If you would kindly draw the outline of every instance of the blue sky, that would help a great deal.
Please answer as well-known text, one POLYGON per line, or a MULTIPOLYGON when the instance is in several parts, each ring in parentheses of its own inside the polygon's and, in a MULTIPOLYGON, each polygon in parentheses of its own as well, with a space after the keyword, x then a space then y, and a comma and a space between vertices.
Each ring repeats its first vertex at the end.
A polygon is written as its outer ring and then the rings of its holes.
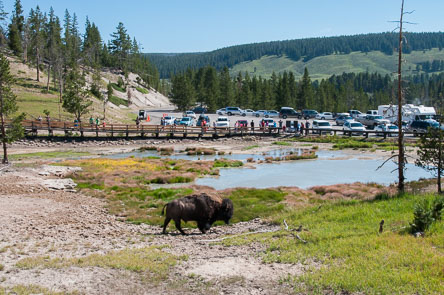
MULTIPOLYGON (((123 22, 131 37, 135 37, 142 44, 143 52, 188 52, 209 51, 228 46, 258 42, 328 36, 348 35, 392 31, 397 25, 388 21, 399 19, 401 0, 268 0, 114 0, 21 0, 26 16, 37 4, 46 13, 51 6, 62 20, 65 9, 77 14, 82 33, 86 16, 99 27, 103 39, 108 40, 110 35, 115 29, 119 21, 123 22)), ((405 11, 416 10, 413 14, 405 16, 407 21, 418 23, 417 25, 406 25, 406 30, 418 32, 444 31, 444 0, 405 0, 405 11)), ((3 0, 5 10, 11 13, 15 0, 3 0)))

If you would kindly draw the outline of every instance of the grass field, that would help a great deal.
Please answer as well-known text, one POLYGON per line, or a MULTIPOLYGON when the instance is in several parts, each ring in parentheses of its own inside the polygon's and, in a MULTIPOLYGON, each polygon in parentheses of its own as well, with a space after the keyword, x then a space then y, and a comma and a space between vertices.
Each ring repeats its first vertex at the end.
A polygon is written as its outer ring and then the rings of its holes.
POLYGON ((363 294, 440 294, 444 288, 444 221, 436 222, 423 238, 416 238, 409 234, 409 223, 413 218, 413 209, 416 203, 424 199, 434 199, 435 195, 405 195, 384 200, 364 201, 345 201, 321 205, 273 215, 276 222, 282 223, 285 218, 290 230, 253 236, 236 237, 223 241, 224 245, 229 246, 259 242, 266 245, 267 249, 263 256, 264 262, 293 263, 302 263, 309 266, 310 270, 300 277, 287 277, 288 281, 295 286, 295 291, 304 294, 348 294, 352 293, 363 294), (385 223, 383 233, 378 233, 379 222, 384 219, 385 223), (299 232, 293 230, 300 228, 299 232))
MULTIPOLYGON (((354 52, 347 54, 339 54, 317 57, 307 62, 300 60, 296 62, 284 56, 265 56, 257 60, 241 63, 230 69, 230 75, 237 75, 238 71, 247 72, 252 75, 259 75, 266 78, 270 78, 273 71, 278 74, 284 71, 293 71, 297 80, 301 79, 304 72, 304 68, 307 67, 312 80, 319 80, 329 78, 332 74, 339 75, 345 72, 353 72, 358 73, 367 71, 371 73, 376 72, 383 74, 390 74, 396 70, 397 66, 397 58, 393 54, 392 56, 386 55, 378 51, 368 53, 354 52)), ((417 74, 416 69, 416 63, 437 60, 444 60, 444 50, 433 49, 425 51, 415 51, 409 54, 404 54, 405 63, 403 65, 405 75, 417 74)))

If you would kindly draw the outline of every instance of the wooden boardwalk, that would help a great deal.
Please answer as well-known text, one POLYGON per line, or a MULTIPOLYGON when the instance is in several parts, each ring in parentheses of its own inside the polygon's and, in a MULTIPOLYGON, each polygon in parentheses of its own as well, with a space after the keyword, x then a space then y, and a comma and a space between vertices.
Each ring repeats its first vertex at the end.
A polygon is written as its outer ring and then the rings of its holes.
MULTIPOLYGON (((25 130, 27 136, 36 136, 41 135, 54 136, 55 134, 67 137, 79 136, 84 137, 122 137, 126 138, 131 137, 152 137, 157 138, 164 137, 168 138, 179 137, 185 138, 189 136, 192 137, 208 137, 213 138, 254 135, 257 136, 269 136, 290 135, 292 134, 283 132, 283 128, 277 127, 257 127, 253 128, 249 127, 193 127, 168 125, 170 126, 140 124, 138 127, 136 124, 100 124, 79 123, 55 121, 40 121, 24 120, 22 124, 25 130)), ((327 134, 350 136, 355 135, 367 137, 370 135, 382 134, 384 138, 391 136, 397 136, 397 132, 378 132, 370 130, 349 132, 341 129, 326 130, 312 129, 305 129, 303 134, 307 135, 318 134, 318 135, 327 134)), ((417 134, 403 131, 403 134, 412 136, 417 134)))

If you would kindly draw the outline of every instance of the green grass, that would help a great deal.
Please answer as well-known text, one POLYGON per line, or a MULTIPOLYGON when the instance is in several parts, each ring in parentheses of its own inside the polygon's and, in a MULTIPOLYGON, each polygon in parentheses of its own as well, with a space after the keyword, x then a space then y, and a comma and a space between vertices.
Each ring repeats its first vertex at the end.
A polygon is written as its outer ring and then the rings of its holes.
POLYGON ((150 92, 146 89, 141 87, 136 87, 137 91, 138 91, 144 94, 148 94, 150 92))
POLYGON ((285 219, 292 230, 302 225, 303 230, 297 234, 306 242, 306 244, 295 238, 290 231, 284 231, 245 237, 238 237, 224 241, 224 245, 237 245, 258 241, 265 244, 267 248, 263 256, 264 262, 301 263, 314 266, 301 276, 290 277, 286 280, 294 286, 296 292, 307 294, 344 293, 379 294, 441 294, 444 286, 444 221, 435 223, 424 238, 416 238, 408 233, 409 224, 413 219, 413 209, 415 204, 425 198, 435 198, 431 195, 406 195, 399 197, 369 202, 361 201, 344 201, 333 204, 325 204, 320 207, 294 211, 290 213, 274 215, 276 223, 285 219), (379 222, 385 220, 384 230, 383 234, 378 234, 379 222))
POLYGON ((128 106, 128 101, 124 99, 114 96, 111 96, 109 99, 110 102, 117 106, 121 105, 128 106))
POLYGON ((14 154, 8 156, 12 160, 20 160, 32 158, 48 159, 55 158, 71 158, 88 156, 92 155, 88 152, 84 152, 66 151, 56 151, 52 152, 38 152, 34 153, 14 154))
POLYGON ((251 145, 244 148, 242 149, 245 150, 249 150, 254 149, 259 147, 259 145, 255 144, 256 145, 251 145))
MULTIPOLYGON (((385 140, 376 138, 354 137, 325 136, 323 137, 311 137, 291 138, 292 141, 302 142, 323 143, 332 143, 334 149, 376 149, 389 151, 397 149, 397 143, 391 140, 385 140)), ((414 143, 405 143, 405 146, 409 146, 413 147, 417 145, 414 143)))
POLYGON ((291 143, 290 142, 282 141, 276 141, 272 143, 273 145, 286 146, 291 146, 291 143))
MULTIPOLYGON (((354 52, 348 54, 336 54, 325 56, 317 57, 306 62, 302 60, 296 61, 292 60, 285 56, 264 56, 259 59, 238 64, 230 69, 230 74, 233 76, 240 72, 247 72, 251 75, 259 75, 265 78, 270 78, 273 72, 278 74, 284 71, 290 71, 294 72, 296 80, 301 79, 303 75, 305 67, 307 67, 313 80, 328 79, 332 74, 340 75, 344 72, 351 72, 358 73, 367 71, 371 73, 376 72, 383 74, 390 74, 397 68, 397 61, 395 57, 384 54, 378 51, 368 52, 370 53, 354 52)), ((409 75, 416 74, 416 63, 434 60, 444 60, 444 51, 437 49, 422 51, 414 51, 409 54, 404 54, 405 60, 403 67, 405 75, 409 75)))
POLYGON ((285 206, 282 202, 286 194, 280 191, 271 189, 234 189, 229 195, 225 196, 229 198, 233 201, 234 209, 234 214, 232 220, 233 223, 251 220, 255 218, 266 218, 270 216, 282 213, 285 206))
POLYGON ((160 247, 151 246, 150 247, 135 249, 126 249, 118 251, 112 251, 104 255, 94 254, 85 257, 77 258, 59 258, 39 257, 24 258, 16 263, 16 267, 22 269, 47 268, 57 269, 70 267, 74 266, 79 267, 93 267, 108 268, 133 271, 136 272, 144 272, 150 274, 150 277, 159 280, 166 279, 170 270, 179 260, 187 259, 185 256, 178 257, 162 251, 160 247))
POLYGON ((234 160, 221 159, 217 159, 214 161, 213 168, 234 168, 243 166, 243 162, 242 161, 234 160))
POLYGON ((36 93, 32 92, 28 92, 21 90, 19 90, 14 93, 17 95, 17 104, 19 113, 24 112, 28 115, 28 119, 35 119, 40 116, 45 117, 43 110, 48 109, 46 110, 50 111, 51 117, 58 117, 60 107, 62 119, 70 120, 74 118, 70 113, 65 112, 59 103, 59 99, 56 95, 36 93))
POLYGON ((120 92, 125 93, 126 93, 126 90, 120 87, 116 84, 115 83, 111 83, 111 85, 113 88, 114 89, 120 92))

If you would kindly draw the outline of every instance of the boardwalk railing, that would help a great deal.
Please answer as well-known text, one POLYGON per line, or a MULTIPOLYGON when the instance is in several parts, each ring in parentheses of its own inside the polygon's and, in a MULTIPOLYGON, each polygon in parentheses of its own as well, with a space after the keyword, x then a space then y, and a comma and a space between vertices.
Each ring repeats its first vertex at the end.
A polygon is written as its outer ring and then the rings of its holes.
MULTIPOLYGON (((24 120, 22 124, 27 135, 36 136, 41 132, 47 133, 49 136, 53 136, 55 132, 61 132, 66 136, 71 136, 75 133, 80 133, 80 136, 88 135, 118 137, 140 136, 169 137, 179 136, 186 137, 189 135, 201 137, 208 136, 216 137, 254 135, 265 136, 275 136, 283 133, 284 129, 279 127, 213 127, 177 126, 171 125, 167 126, 157 125, 116 124, 102 124, 98 125, 94 124, 43 120, 43 121, 24 120)), ((371 130, 361 131, 350 131, 339 129, 311 129, 304 129, 302 133, 305 135, 317 134, 322 135, 328 134, 348 136, 357 135, 367 137, 372 134, 377 135, 381 135, 385 138, 389 136, 397 136, 398 131, 375 131, 371 130)), ((416 137, 417 133, 403 131, 403 135, 412 135, 416 137)), ((7 127, 11 122, 7 120, 7 127)))

